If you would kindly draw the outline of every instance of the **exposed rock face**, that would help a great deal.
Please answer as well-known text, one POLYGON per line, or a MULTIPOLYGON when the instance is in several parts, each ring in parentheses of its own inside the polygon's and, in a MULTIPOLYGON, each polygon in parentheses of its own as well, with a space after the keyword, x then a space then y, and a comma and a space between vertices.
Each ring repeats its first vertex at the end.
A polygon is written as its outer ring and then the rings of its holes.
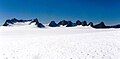
POLYGON ((58 26, 62 25, 65 26, 66 24, 66 27, 71 27, 76 26, 76 23, 72 23, 71 21, 67 21, 63 20, 64 21, 60 21, 58 24, 58 26))
POLYGON ((73 26, 77 26, 77 24, 75 23, 73 23, 73 26))
POLYGON ((10 24, 14 24, 14 23, 18 22, 18 20, 14 18, 10 20, 6 20, 4 24, 2 25, 5 26, 10 26, 10 24))
POLYGON ((4 24, 2 25, 5 26, 9 26, 7 25, 12 24, 14 23, 10 20, 6 20, 4 24))
POLYGON ((76 22, 76 25, 82 25, 82 24, 78 19, 76 22))
POLYGON ((33 21, 31 20, 18 20, 15 18, 14 18, 10 20, 6 20, 4 24, 2 25, 5 26, 10 26, 10 25, 15 23, 18 22, 24 22, 33 21))
MULTIPOLYGON (((101 22, 102 23, 96 24, 96 25, 93 25, 93 23, 91 22, 88 25, 86 21, 81 22, 78 20, 76 21, 76 23, 74 23, 70 21, 62 20, 62 21, 60 21, 58 24, 55 23, 55 21, 51 21, 49 25, 50 27, 57 27, 61 25, 65 26, 66 25, 66 27, 73 27, 78 25, 82 25, 82 26, 90 26, 94 28, 97 28, 98 29, 98 28, 120 28, 120 24, 117 25, 114 25, 114 26, 106 26, 104 23, 104 22, 101 22)), ((12 26, 14 23, 15 25, 24 24, 24 22, 27 22, 27 23, 25 23, 25 26, 26 24, 31 25, 32 23, 35 23, 36 26, 40 28, 44 28, 45 27, 42 23, 39 23, 38 19, 37 18, 32 20, 18 20, 18 19, 14 18, 13 19, 6 20, 5 23, 3 24, 3 26, 12 26), (20 22, 20 23, 17 23, 17 22, 20 22), (28 21, 30 21, 28 22, 28 21), (21 23, 22 22, 22 23, 21 23)))
POLYGON ((10 21, 14 23, 19 22, 24 22, 33 21, 31 20, 19 20, 15 18, 11 19, 10 21))
POLYGON ((119 25, 110 26, 110 28, 120 28, 120 24, 117 24, 119 25))
POLYGON ((14 18, 10 20, 12 21, 11 22, 15 23, 20 21, 15 18, 14 18))
POLYGON ((42 28, 46 27, 42 24, 40 23, 39 23, 38 22, 37 27, 42 28))
POLYGON ((37 18, 33 20, 30 24, 35 23, 36 26, 37 24, 37 27, 42 28, 46 27, 42 24, 40 23, 39 22, 37 18))
POLYGON ((33 20, 18 20, 18 22, 26 22, 31 21, 33 20))
POLYGON ((87 22, 85 21, 83 21, 82 24, 82 26, 87 26, 87 22))
POLYGON ((72 22, 70 21, 68 21, 67 24, 66 28, 67 27, 73 27, 74 26, 72 22))
POLYGON ((105 22, 102 22, 96 25, 94 25, 94 28, 107 28, 105 24, 103 23, 105 22))
POLYGON ((35 23, 37 23, 35 25, 39 24, 39 22, 37 18, 33 20, 33 22, 32 20, 30 24, 35 23))
POLYGON ((32 21, 33 20, 18 20, 15 18, 14 18, 10 20, 6 20, 6 22, 2 25, 5 26, 12 26, 10 25, 18 22, 24 22, 22 23, 30 21, 29 26, 30 24, 35 22, 35 25, 37 25, 37 27, 41 28, 46 27, 40 23, 39 22, 37 18, 32 21))
POLYGON ((93 27, 94 26, 92 22, 91 22, 87 25, 93 27))
POLYGON ((47 26, 53 27, 57 27, 59 25, 54 22, 56 21, 51 21, 49 25, 47 26))
POLYGON ((64 20, 60 21, 58 24, 59 26, 62 25, 64 26, 68 24, 68 22, 64 20))

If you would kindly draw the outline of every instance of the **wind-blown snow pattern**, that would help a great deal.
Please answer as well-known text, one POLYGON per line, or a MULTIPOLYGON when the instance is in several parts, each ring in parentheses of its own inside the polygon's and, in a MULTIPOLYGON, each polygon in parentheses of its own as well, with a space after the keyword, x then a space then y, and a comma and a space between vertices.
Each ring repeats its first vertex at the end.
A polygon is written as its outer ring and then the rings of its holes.
POLYGON ((120 29, 95 29, 88 26, 82 27, 84 26, 68 27, 50 27, 42 28, 34 27, 34 24, 21 26, 17 26, 20 24, 18 24, 14 26, 6 26, 8 27, 2 26, 0 28, 0 59, 120 59, 120 29))

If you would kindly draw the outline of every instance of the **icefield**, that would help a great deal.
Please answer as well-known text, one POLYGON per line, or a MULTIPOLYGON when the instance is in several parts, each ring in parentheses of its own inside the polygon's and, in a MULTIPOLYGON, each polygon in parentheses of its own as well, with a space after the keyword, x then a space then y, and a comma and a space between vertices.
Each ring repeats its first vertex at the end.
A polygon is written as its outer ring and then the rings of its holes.
POLYGON ((120 29, 95 29, 88 26, 84 26, 68 27, 60 26, 62 27, 47 27, 46 25, 46 28, 37 28, 34 24, 29 25, 21 24, 25 26, 19 26, 19 24, 16 24, 18 25, 9 27, 0 26, 0 59, 120 59, 120 29))

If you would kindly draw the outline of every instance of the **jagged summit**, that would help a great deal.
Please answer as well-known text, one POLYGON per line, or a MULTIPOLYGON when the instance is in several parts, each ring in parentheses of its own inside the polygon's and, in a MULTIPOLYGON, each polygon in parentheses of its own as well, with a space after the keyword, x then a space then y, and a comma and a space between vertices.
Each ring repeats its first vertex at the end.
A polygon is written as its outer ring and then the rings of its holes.
POLYGON ((37 24, 37 27, 42 28, 46 27, 42 24, 40 23, 39 22, 37 18, 35 19, 34 20, 30 22, 30 24, 35 23, 36 26, 37 24))
POLYGON ((120 28, 120 24, 117 25, 109 26, 111 28, 120 28))
POLYGON ((84 21, 80 24, 83 26, 87 26, 87 22, 85 21, 84 21))
POLYGON ((82 25, 82 22, 78 20, 76 21, 76 25, 82 25))
POLYGON ((11 26, 16 23, 23 23, 28 22, 33 20, 19 20, 15 18, 12 19, 10 20, 11 19, 6 20, 4 24, 2 25, 5 26, 11 26))
POLYGON ((65 20, 63 20, 58 23, 59 27, 60 25, 64 26, 68 24, 69 23, 65 20))
POLYGON ((6 20, 4 24, 2 25, 5 26, 13 26, 17 25, 17 26, 30 25, 33 23, 35 23, 36 26, 40 28, 46 27, 40 23, 39 22, 37 18, 33 20, 19 20, 15 18, 14 18, 10 20, 6 20))
POLYGON ((103 23, 105 22, 102 22, 98 24, 93 26, 95 28, 107 28, 105 24, 103 23))
POLYGON ((87 25, 93 27, 94 26, 92 22, 91 22, 87 25))
POLYGON ((74 26, 72 22, 71 21, 67 21, 67 26, 65 27, 73 27, 74 26))
POLYGON ((58 24, 55 23, 55 21, 51 21, 49 25, 47 26, 54 27, 58 27, 58 24))

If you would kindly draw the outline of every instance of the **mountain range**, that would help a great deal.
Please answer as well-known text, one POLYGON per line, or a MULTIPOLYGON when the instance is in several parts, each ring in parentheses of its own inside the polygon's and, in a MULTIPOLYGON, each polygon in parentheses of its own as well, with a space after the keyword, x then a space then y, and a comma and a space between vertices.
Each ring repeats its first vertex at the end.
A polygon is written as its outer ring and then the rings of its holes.
MULTIPOLYGON (((48 25, 50 27, 58 27, 63 26, 70 27, 74 27, 79 25, 86 26, 92 26, 90 27, 98 29, 101 28, 120 28, 120 24, 116 25, 109 26, 105 25, 105 23, 104 22, 100 22, 99 24, 94 25, 93 22, 87 23, 86 21, 82 21, 82 22, 79 20, 78 20, 74 23, 71 21, 61 20, 63 21, 61 21, 57 23, 55 21, 51 21, 48 25)), ((35 23, 36 26, 40 28, 45 28, 45 26, 41 23, 39 22, 37 18, 32 20, 19 20, 15 18, 7 20, 6 20, 4 24, 2 25, 5 26, 11 26, 15 24, 16 23, 22 23, 29 22, 28 25, 32 25, 30 24, 35 23)))

